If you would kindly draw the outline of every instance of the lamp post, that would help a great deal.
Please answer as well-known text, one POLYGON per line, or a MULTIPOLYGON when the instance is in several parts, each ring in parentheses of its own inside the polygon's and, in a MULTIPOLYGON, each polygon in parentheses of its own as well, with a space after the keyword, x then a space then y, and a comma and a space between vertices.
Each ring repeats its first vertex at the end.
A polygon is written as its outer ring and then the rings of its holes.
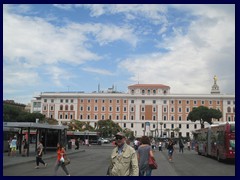
POLYGON ((161 122, 160 121, 161 129, 161 139, 162 137, 162 127, 163 123, 161 122))

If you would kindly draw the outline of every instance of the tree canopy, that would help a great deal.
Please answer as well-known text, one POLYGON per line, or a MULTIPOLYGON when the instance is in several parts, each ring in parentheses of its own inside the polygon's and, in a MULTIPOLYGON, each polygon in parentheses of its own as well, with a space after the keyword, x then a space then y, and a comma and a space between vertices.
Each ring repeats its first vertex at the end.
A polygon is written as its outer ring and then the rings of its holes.
POLYGON ((219 120, 222 116, 222 112, 219 110, 210 108, 210 110, 208 107, 202 106, 198 106, 200 107, 194 107, 190 113, 188 115, 187 120, 192 120, 190 121, 194 122, 198 120, 200 121, 201 127, 202 128, 204 128, 204 122, 209 122, 207 123, 212 124, 212 119, 217 119, 219 120))
POLYGON ((96 130, 101 133, 101 136, 104 137, 111 137, 117 133, 118 132, 122 131, 122 129, 119 125, 115 123, 111 120, 107 119, 109 120, 99 120, 97 123, 97 125, 96 130))
POLYGON ((3 121, 6 122, 36 122, 36 119, 39 119, 40 123, 42 121, 44 121, 45 117, 43 114, 39 113, 31 113, 27 112, 22 109, 12 105, 6 104, 4 104, 3 107, 3 121))

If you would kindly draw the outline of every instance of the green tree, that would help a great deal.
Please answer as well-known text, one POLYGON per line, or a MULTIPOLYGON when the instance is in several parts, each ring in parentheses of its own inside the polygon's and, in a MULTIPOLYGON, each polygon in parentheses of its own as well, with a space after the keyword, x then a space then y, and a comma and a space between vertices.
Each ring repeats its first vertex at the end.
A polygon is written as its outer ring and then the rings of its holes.
POLYGON ((43 122, 45 118, 45 116, 43 114, 39 113, 31 113, 27 112, 21 108, 15 106, 10 104, 4 104, 3 107, 3 121, 6 122, 36 122, 36 119, 39 119, 39 122, 43 122))
POLYGON ((131 129, 125 128, 123 131, 125 135, 128 139, 133 139, 134 135, 133 131, 131 129))
POLYGON ((101 136, 104 137, 111 137, 117 133, 118 132, 122 131, 121 127, 117 124, 113 122, 114 121, 107 119, 109 120, 99 120, 97 123, 96 130, 101 133, 101 136))
POLYGON ((222 116, 222 112, 219 110, 214 109, 203 106, 198 106, 200 107, 194 107, 192 111, 188 114, 187 120, 192 120, 190 121, 194 122, 198 120, 200 121, 201 127, 202 128, 204 128, 204 122, 209 122, 207 123, 212 124, 212 119, 217 119, 219 120, 222 116))

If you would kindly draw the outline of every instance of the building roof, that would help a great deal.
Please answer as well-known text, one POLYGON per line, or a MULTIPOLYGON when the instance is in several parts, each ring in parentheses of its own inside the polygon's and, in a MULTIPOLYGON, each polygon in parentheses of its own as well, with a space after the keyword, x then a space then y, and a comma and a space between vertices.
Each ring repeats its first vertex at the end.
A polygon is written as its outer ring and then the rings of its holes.
POLYGON ((150 89, 155 88, 170 88, 170 86, 168 86, 161 84, 136 84, 128 86, 128 88, 152 88, 150 89))

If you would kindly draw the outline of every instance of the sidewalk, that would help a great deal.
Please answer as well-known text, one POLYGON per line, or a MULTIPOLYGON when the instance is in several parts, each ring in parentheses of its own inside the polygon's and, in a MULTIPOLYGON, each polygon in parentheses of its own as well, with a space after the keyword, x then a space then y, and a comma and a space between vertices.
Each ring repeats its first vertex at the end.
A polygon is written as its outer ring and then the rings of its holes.
MULTIPOLYGON (((10 167, 15 165, 27 163, 31 162, 35 162, 36 160, 36 154, 32 148, 31 147, 28 158, 27 156, 24 157, 18 153, 18 151, 17 150, 17 155, 14 157, 8 156, 8 153, 6 152, 3 153, 3 168, 10 167)), ((57 156, 56 151, 52 150, 48 150, 43 156, 44 161, 46 159, 48 159, 53 158, 57 156)), ((85 152, 85 148, 83 149, 76 150, 73 148, 71 149, 66 149, 66 153, 68 154, 72 154, 80 152, 85 152)))

